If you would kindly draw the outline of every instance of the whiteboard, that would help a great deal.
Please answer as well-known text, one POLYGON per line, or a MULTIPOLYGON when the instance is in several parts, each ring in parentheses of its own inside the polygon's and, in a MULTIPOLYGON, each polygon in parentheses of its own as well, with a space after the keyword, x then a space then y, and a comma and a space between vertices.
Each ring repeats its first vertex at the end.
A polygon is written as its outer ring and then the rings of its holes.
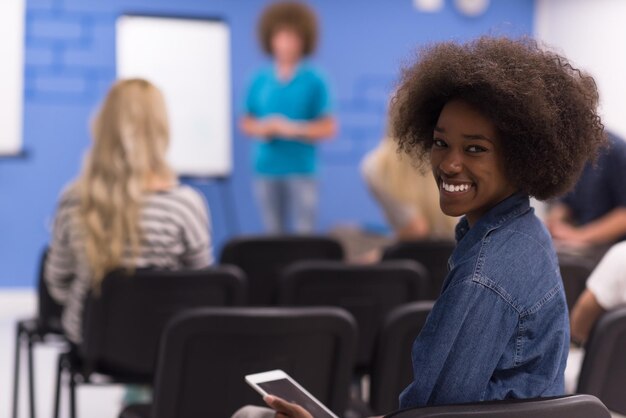
POLYGON ((0 155, 13 155, 21 153, 22 143, 23 89, 23 78, 24 34, 25 0, 1 0, 0 5, 0 26, 2 30, 2 36, 0 36, 0 54, 3 58, 0 68, 0 124, 0 155))
POLYGON ((191 176, 220 177, 229 175, 232 170, 231 86, 230 75, 230 37, 228 25, 221 20, 125 15, 118 18, 116 43, 117 71, 119 78, 141 77, 151 81, 163 92, 167 104, 171 130, 171 140, 168 158, 178 174, 191 176))

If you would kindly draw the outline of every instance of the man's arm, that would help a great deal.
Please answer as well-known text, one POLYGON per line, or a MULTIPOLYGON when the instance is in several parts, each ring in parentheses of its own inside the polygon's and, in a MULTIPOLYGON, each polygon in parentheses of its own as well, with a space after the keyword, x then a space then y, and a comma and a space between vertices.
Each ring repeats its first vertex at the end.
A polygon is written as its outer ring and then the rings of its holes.
POLYGON ((272 130, 272 126, 268 120, 264 120, 254 117, 250 115, 245 115, 240 119, 240 123, 239 125, 242 132, 246 135, 252 137, 256 137, 265 138, 271 136, 272 130))
POLYGON ((548 211, 546 218, 546 223, 549 229, 553 226, 563 223, 567 223, 571 222, 571 216, 572 218, 571 210, 565 203, 560 202, 551 206, 548 211))
POLYGON ((619 207, 614 209, 602 217, 579 228, 582 237, 584 241, 593 244, 613 242, 626 234, 626 208, 622 207, 619 207))
POLYGON ((570 319, 571 335, 571 340, 579 344, 583 344, 587 341, 592 328, 596 322, 606 311, 601 307, 593 293, 587 288, 580 296, 572 310, 570 319))
POLYGON ((276 116, 260 119, 247 115, 240 120, 240 128, 247 136, 265 138, 274 137, 315 142, 332 137, 336 134, 337 124, 334 117, 328 116, 311 121, 296 121, 290 120, 281 116, 276 116))
POLYGON ((337 129, 337 124, 335 118, 331 116, 326 116, 321 118, 310 121, 295 121, 279 117, 275 119, 276 127, 276 136, 286 138, 316 142, 333 137, 336 133, 337 129))
POLYGON ((550 231, 555 239, 575 244, 597 244, 610 243, 616 241, 621 237, 626 235, 626 208, 619 206, 600 218, 581 227, 577 227, 566 224, 549 224, 550 231))

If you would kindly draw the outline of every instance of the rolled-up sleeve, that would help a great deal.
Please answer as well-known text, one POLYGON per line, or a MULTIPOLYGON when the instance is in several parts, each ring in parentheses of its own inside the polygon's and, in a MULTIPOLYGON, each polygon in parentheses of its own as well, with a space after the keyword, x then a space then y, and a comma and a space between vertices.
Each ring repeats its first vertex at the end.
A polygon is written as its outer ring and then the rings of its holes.
POLYGON ((405 408, 429 405, 471 402, 483 399, 491 377, 499 362, 505 347, 515 334, 518 326, 519 316, 516 310, 502 297, 492 289, 476 281, 466 280, 456 283, 445 290, 435 304, 422 331, 415 341, 412 353, 414 380, 403 392, 400 397, 400 408, 405 408))

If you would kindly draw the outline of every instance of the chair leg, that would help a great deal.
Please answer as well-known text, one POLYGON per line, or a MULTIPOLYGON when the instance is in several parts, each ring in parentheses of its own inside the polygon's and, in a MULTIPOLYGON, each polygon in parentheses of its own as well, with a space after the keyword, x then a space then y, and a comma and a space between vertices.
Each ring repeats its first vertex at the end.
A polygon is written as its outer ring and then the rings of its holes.
POLYGON ((57 370, 56 383, 55 394, 54 407, 54 411, 53 418, 59 418, 60 408, 60 397, 61 387, 63 368, 63 364, 65 360, 65 354, 60 354, 58 360, 57 370))
POLYGON ((13 401, 12 418, 18 418, 19 389, 20 358, 22 333, 20 324, 17 324, 16 331, 15 356, 14 372, 13 393, 13 401))
POLYGON ((35 399, 35 391, 34 387, 35 383, 34 374, 33 348, 33 340, 29 335, 28 342, 28 371, 29 387, 30 409, 30 414, 31 418, 35 418, 36 414, 35 399))
POLYGON ((70 379, 69 383, 70 395, 70 418, 76 418, 76 377, 72 371, 70 371, 70 379))

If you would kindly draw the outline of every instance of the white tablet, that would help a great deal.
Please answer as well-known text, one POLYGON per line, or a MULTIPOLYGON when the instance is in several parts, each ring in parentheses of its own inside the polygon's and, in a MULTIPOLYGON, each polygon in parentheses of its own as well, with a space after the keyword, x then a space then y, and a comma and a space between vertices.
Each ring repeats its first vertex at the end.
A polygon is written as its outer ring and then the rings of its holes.
POLYGON ((339 418, 329 410, 329 409, 313 396, 282 370, 274 370, 267 372, 249 375, 245 376, 245 381, 263 396, 270 395, 278 397, 290 402, 295 403, 307 410, 314 418, 339 418))

